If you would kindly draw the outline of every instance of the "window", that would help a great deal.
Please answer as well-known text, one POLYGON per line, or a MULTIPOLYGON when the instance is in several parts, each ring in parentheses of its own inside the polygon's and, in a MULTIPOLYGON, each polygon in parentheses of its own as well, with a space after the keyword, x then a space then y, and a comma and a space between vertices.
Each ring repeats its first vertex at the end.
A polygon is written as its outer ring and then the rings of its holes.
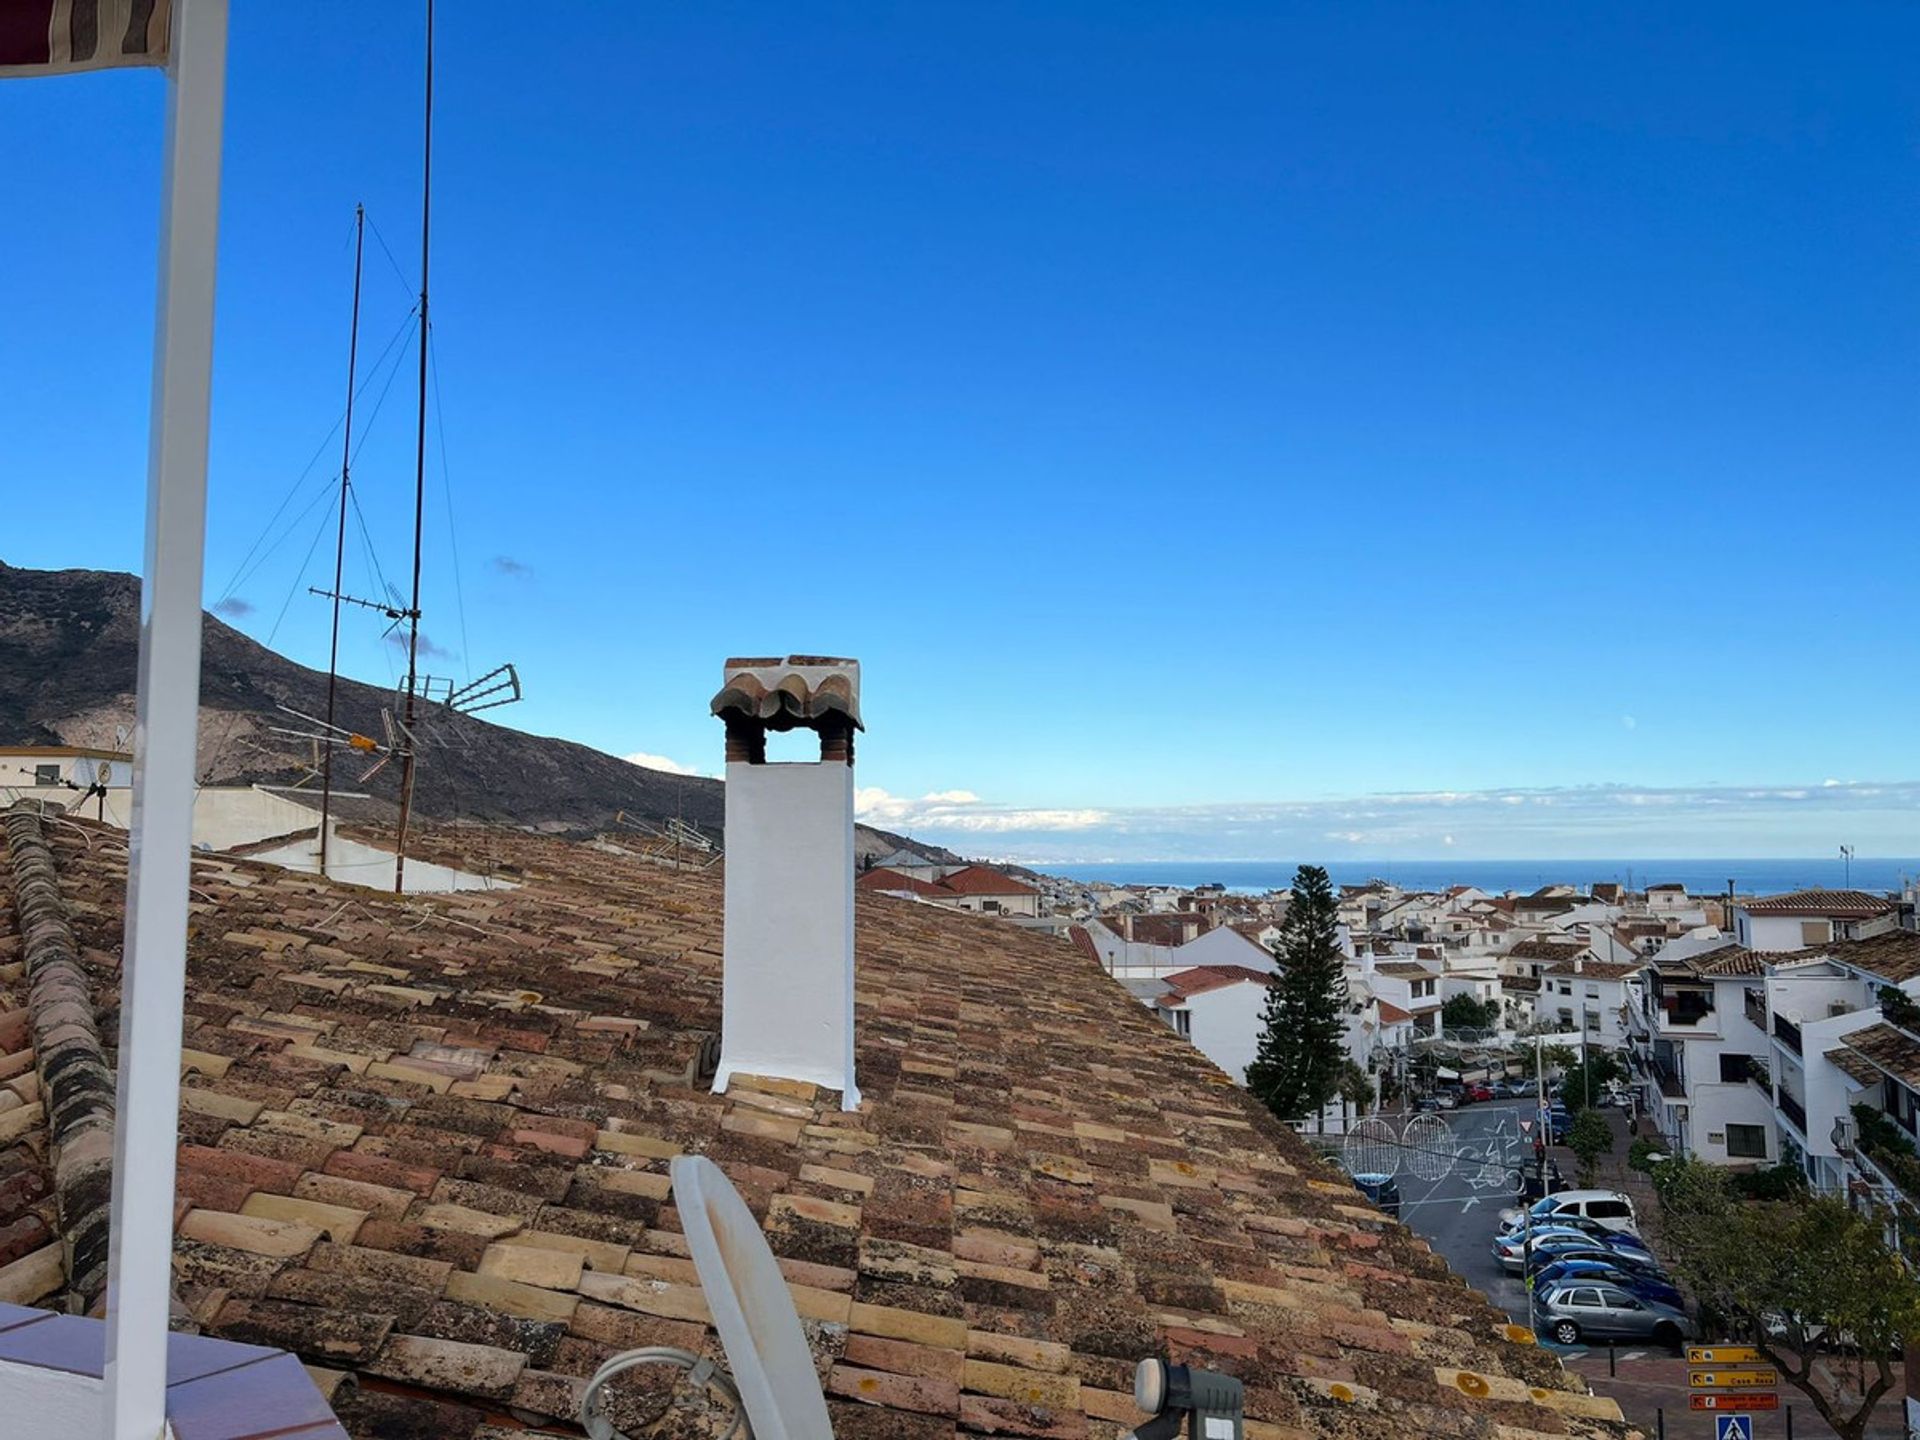
POLYGON ((1764 1160, 1767 1156, 1765 1127, 1760 1125, 1730 1124, 1725 1127, 1728 1158, 1757 1159, 1764 1160))
POLYGON ((1832 926, 1828 920, 1802 920, 1801 925, 1801 937, 1803 944, 1809 945, 1827 943, 1832 937, 1832 926))
POLYGON ((1742 1054, 1723 1053, 1718 1057, 1720 1081, 1724 1083, 1744 1083, 1749 1073, 1752 1057, 1742 1054))
POLYGON ((1570 982, 1562 981, 1558 985, 1558 993, 1563 996, 1571 996, 1572 991, 1570 982))
POLYGON ((1598 999, 1600 994, 1599 987, 1595 984, 1589 984, 1584 987, 1584 997, 1592 999, 1598 999))
POLYGON ((1569 1303, 1574 1306, 1592 1308, 1600 1308, 1600 1293, 1593 1289, 1579 1289, 1571 1292, 1569 1303))
POLYGON ((59 764, 37 764, 34 771, 35 785, 40 786, 57 785, 61 783, 62 778, 59 764))
POLYGON ((1604 1288, 1599 1292, 1604 1307, 1617 1310, 1635 1310, 1640 1308, 1637 1301, 1623 1291, 1613 1288, 1604 1288))
POLYGON ((1571 1028, 1573 1021, 1572 1012, 1569 1008, 1561 1007, 1557 1013, 1560 1026, 1564 1029, 1571 1028))
POLYGON ((1587 1204, 1586 1213, 1589 1218, 1600 1221, 1609 1220, 1626 1220, 1631 1218, 1632 1213, 1630 1205, 1625 1200, 1613 1199, 1596 1199, 1587 1204))

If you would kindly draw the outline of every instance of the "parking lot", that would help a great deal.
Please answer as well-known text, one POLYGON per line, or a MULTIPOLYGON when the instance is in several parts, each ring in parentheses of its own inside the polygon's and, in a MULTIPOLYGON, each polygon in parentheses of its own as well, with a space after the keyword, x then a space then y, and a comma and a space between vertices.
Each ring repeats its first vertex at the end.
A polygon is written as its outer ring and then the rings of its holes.
MULTIPOLYGON (((1490 1251, 1500 1209, 1515 1205, 1509 1181, 1495 1187, 1490 1155, 1531 1155, 1530 1137, 1521 1137, 1518 1121, 1534 1116, 1533 1101, 1508 1100, 1476 1103, 1441 1114, 1458 1157, 1440 1179, 1419 1179, 1405 1156, 1398 1178, 1404 1222, 1432 1244, 1453 1269, 1520 1324, 1528 1324, 1527 1294, 1520 1278, 1503 1270, 1490 1251)), ((1558 1347, 1544 1341, 1589 1381, 1596 1392, 1617 1400, 1629 1421, 1643 1428, 1650 1440, 1660 1434, 1704 1440, 1712 1434, 1711 1415, 1689 1410, 1685 1359, 1649 1345, 1619 1344, 1610 1358, 1606 1347, 1558 1347)), ((1834 1435, 1803 1395, 1784 1385, 1780 1392, 1781 1410, 1754 1416, 1755 1440, 1786 1440, 1790 1405, 1794 1440, 1834 1435)), ((1616 1132, 1614 1152, 1602 1164, 1598 1184, 1626 1188, 1644 1214, 1651 1204, 1644 1178, 1626 1171, 1623 1162, 1628 1140, 1626 1116, 1608 1111, 1616 1132)), ((1871 1440, 1906 1437, 1898 1387, 1881 1403, 1867 1433, 1871 1440)), ((1576 1163, 1564 1148, 1554 1154, 1571 1184, 1576 1163)))

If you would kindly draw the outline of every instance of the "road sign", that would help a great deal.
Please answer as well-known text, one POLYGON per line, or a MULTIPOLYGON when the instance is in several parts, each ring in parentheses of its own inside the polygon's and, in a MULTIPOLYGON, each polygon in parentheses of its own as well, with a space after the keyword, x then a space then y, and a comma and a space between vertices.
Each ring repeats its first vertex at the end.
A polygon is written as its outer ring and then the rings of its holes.
POLYGON ((1519 1127, 1522 1135, 1525 1136, 1531 1134, 1534 1123, 1533 1119, 1519 1119, 1519 1127))
POLYGON ((1717 1412, 1758 1411, 1776 1411, 1779 1407, 1779 1395, 1774 1392, 1756 1392, 1744 1394, 1693 1394, 1688 1397, 1690 1410, 1717 1412))
POLYGON ((1715 1417, 1715 1440, 1753 1440, 1753 1430, 1751 1416, 1743 1414, 1729 1414, 1715 1417))
POLYGON ((1693 1368, 1689 1373, 1689 1388, 1696 1390, 1739 1390, 1772 1388, 1778 1386, 1778 1371, 1770 1367, 1759 1368, 1702 1370, 1693 1368))
POLYGON ((1738 1345, 1714 1345, 1710 1346, 1690 1346, 1687 1351, 1687 1359, 1690 1366, 1710 1366, 1751 1365, 1765 1363, 1763 1354, 1755 1347, 1738 1345))

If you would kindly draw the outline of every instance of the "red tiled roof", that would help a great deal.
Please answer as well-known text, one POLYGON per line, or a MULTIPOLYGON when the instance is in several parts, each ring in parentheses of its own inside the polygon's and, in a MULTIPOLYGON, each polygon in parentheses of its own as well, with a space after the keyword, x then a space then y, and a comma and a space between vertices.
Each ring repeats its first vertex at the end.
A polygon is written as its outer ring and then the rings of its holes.
POLYGON ((953 893, 971 895, 1029 895, 1038 893, 1034 887, 985 866, 972 865, 941 878, 941 884, 953 893))
POLYGON ((1872 918, 1888 913, 1894 908, 1893 901, 1858 890, 1810 888, 1778 895, 1757 898, 1742 903, 1741 908, 1754 915, 1806 916, 1840 918, 1872 918))
MULTIPOLYGON (((721 878, 528 835, 461 830, 421 836, 421 858, 459 865, 484 846, 519 889, 397 898, 218 854, 194 856, 175 1269, 182 1298, 210 1334, 289 1348, 317 1366, 368 1377, 331 1392, 354 1436, 482 1440, 513 1416, 570 1430, 586 1377, 613 1353, 642 1344, 715 1350, 665 1172, 672 1154, 702 1152, 726 1171, 762 1224, 803 1315, 838 1440, 954 1440, 961 1434, 1101 1437, 1132 1420, 1132 1363, 1155 1352, 1240 1375, 1262 1434, 1491 1434, 1496 1425, 1579 1440, 1622 1440, 1621 1416, 1451 1273, 1426 1244, 1328 1178, 1300 1138, 1059 939, 861 895, 857 932, 859 1111, 808 1085, 738 1076, 724 1096, 706 1083, 720 1012, 721 878)), ((50 835, 78 946, 104 1012, 117 1007, 126 837, 79 823, 50 835)), ((669 1407, 668 1387, 632 1386, 616 1422, 627 1434, 708 1433, 709 1417, 669 1407)))
POLYGON ((939 884, 922 880, 899 871, 882 868, 874 868, 862 872, 856 879, 856 888, 865 891, 887 893, 905 893, 931 898, 953 899, 957 893, 939 884))
POLYGON ((1266 986, 1270 978, 1269 973, 1238 964, 1220 964, 1194 967, 1165 976, 1162 981, 1172 990, 1183 997, 1206 993, 1232 985, 1250 982, 1266 986))
POLYGON ((1086 927, 1076 925, 1069 928, 1069 937, 1082 954, 1097 964, 1104 964, 1104 959, 1090 932, 1086 927))
POLYGON ((1389 1001, 1381 1000, 1376 1003, 1382 1024, 1393 1024, 1409 1022, 1413 1018, 1412 1013, 1389 1001))

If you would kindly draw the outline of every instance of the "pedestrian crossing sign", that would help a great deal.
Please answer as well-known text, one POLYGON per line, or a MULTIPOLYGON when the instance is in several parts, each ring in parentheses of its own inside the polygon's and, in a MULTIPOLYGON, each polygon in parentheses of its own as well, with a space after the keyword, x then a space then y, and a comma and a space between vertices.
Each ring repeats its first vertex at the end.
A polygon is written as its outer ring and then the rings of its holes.
POLYGON ((1745 1414, 1724 1414, 1715 1416, 1715 1440, 1753 1440, 1753 1425, 1752 1416, 1745 1414))

